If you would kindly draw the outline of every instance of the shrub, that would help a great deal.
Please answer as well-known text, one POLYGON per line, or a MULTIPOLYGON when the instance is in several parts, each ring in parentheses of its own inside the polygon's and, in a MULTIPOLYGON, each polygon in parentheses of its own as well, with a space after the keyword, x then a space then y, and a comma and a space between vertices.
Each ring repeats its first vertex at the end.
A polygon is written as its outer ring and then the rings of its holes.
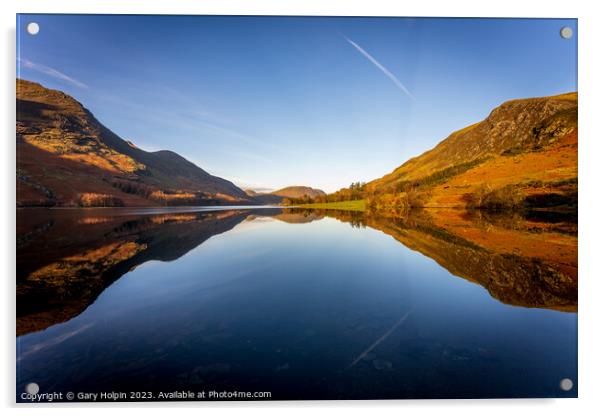
POLYGON ((366 206, 372 211, 382 213, 388 213, 398 215, 407 213, 410 209, 423 207, 428 200, 429 194, 418 190, 418 189, 413 188, 405 192, 371 195, 366 197, 366 206))
POLYGON ((428 194, 424 192, 419 191, 415 188, 413 188, 408 190, 405 194, 406 204, 411 208, 416 208, 423 207, 426 203, 428 199, 428 194))
POLYGON ((398 192, 407 192, 412 189, 430 187, 447 181, 453 177, 463 173, 481 164, 490 158, 481 158, 449 167, 435 172, 427 176, 418 179, 406 181, 400 181, 395 184, 393 188, 388 190, 387 192, 395 191, 398 192))
POLYGON ((114 187, 126 193, 131 194, 137 195, 148 198, 151 193, 152 193, 153 189, 146 185, 134 181, 126 180, 114 179, 109 183, 114 187))
POLYGON ((501 188, 493 189, 488 185, 483 185, 469 197, 468 208, 476 208, 496 210, 520 209, 524 207, 524 202, 525 198, 521 188, 514 185, 508 185, 501 188))
POLYGON ((78 205, 82 207, 121 207, 125 206, 124 202, 119 198, 112 195, 107 194, 89 193, 78 194, 78 205))
POLYGON ((176 192, 172 193, 159 190, 158 191, 154 191, 149 195, 149 199, 156 201, 165 205, 178 205, 191 204, 196 203, 197 199, 198 199, 196 194, 188 192, 176 192))

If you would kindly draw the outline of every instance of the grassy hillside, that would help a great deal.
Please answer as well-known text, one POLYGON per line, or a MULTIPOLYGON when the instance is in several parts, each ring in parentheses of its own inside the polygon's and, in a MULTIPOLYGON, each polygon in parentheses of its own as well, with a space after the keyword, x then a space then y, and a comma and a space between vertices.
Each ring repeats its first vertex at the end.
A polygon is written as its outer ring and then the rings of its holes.
POLYGON ((389 174, 368 183, 367 190, 394 186, 402 181, 418 180, 448 168, 506 153, 539 150, 554 144, 557 139, 573 130, 577 127, 577 92, 555 96, 508 101, 492 111, 488 117, 483 121, 454 132, 435 147, 419 156, 409 160, 389 174))
POLYGON ((36 83, 17 79, 17 202, 19 206, 38 205, 165 205, 198 203, 203 201, 214 203, 248 203, 252 201, 244 192, 229 181, 211 175, 176 153, 169 151, 147 152, 122 139, 105 127, 79 102, 60 91, 48 89, 36 83))
POLYGON ((365 199, 369 209, 380 210, 405 210, 412 207, 461 207, 493 209, 549 208, 576 210, 577 198, 578 102, 577 92, 555 96, 509 101, 494 109, 485 120, 453 133, 432 149, 406 162, 384 177, 366 183, 343 189, 326 197, 326 203, 350 199, 365 199))
POLYGON ((297 206, 305 208, 326 209, 342 210, 355 211, 363 211, 367 208, 364 200, 353 200, 351 201, 346 201, 326 203, 321 203, 301 204, 297 206))

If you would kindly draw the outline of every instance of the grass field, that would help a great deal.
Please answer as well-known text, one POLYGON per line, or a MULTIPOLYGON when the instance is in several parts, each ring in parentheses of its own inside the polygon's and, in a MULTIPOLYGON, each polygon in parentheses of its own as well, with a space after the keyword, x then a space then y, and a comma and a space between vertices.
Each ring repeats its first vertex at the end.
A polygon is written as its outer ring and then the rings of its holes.
POLYGON ((308 208, 325 209, 333 209, 353 211, 365 211, 365 200, 354 200, 352 201, 347 201, 327 203, 320 203, 308 204, 296 205, 296 207, 308 208))

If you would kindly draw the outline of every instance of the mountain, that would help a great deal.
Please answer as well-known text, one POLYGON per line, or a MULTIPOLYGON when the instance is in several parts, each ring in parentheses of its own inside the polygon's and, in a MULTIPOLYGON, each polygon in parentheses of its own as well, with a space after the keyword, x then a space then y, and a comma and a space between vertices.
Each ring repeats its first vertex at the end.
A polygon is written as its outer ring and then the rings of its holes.
POLYGON ((245 190, 248 196, 258 203, 264 205, 270 205, 281 204, 284 198, 276 195, 273 195, 269 193, 265 193, 257 192, 253 190, 245 190))
POLYGON ((302 198, 306 196, 312 198, 326 195, 324 191, 317 189, 305 186, 290 186, 271 192, 271 195, 279 196, 285 198, 302 198))
POLYGON ((255 203, 244 191, 229 181, 212 175, 176 153, 166 150, 148 152, 121 138, 100 123, 82 104, 63 92, 46 88, 39 84, 17 78, 17 205, 22 206, 91 206, 119 206, 168 205, 206 203, 255 203))
POLYGON ((325 191, 305 186, 289 186, 270 193, 259 193, 253 190, 246 190, 246 193, 256 201, 263 204, 281 204, 285 198, 313 198, 326 195, 325 191))
POLYGON ((406 162, 387 175, 366 184, 363 190, 372 206, 383 208, 399 205, 434 207, 484 207, 501 208, 519 205, 534 207, 563 206, 572 209, 576 208, 577 196, 578 99, 577 92, 554 96, 507 101, 495 109, 482 121, 455 132, 432 149, 406 162))

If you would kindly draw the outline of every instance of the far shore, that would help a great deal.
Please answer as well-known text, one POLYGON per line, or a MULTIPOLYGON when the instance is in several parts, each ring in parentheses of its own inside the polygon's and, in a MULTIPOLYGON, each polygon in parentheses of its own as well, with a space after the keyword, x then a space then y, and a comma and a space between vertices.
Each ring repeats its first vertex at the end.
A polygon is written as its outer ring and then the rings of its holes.
POLYGON ((335 209, 353 211, 365 211, 366 207, 365 200, 361 199, 362 200, 355 200, 336 202, 323 203, 301 204, 289 206, 289 208, 305 208, 328 209, 335 209))

